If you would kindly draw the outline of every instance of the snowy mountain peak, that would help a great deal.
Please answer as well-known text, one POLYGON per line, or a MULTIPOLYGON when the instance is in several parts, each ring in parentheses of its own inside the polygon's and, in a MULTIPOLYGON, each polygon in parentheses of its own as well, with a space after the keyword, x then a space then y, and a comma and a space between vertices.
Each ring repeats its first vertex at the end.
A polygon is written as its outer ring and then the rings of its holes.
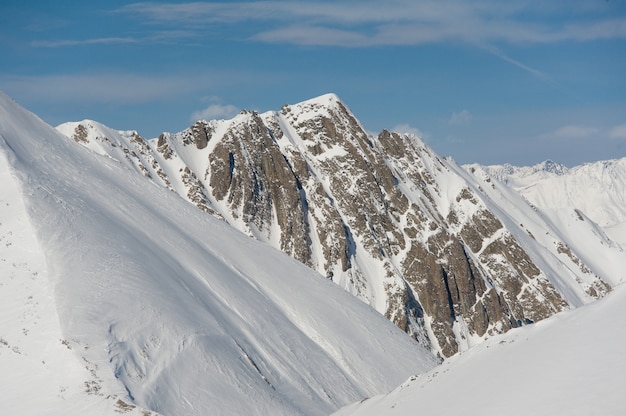
MULTIPOLYGON (((173 415, 237 414, 322 415, 397 384, 412 372, 423 372, 438 363, 434 357, 372 309, 300 263, 267 245, 249 238, 203 212, 161 184, 186 170, 179 162, 182 158, 207 150, 191 146, 172 147, 169 159, 159 149, 157 139, 140 144, 122 133, 116 139, 102 140, 98 144, 112 153, 104 157, 81 147, 89 144, 66 137, 31 114, 0 95, 0 176, 15 183, 13 189, 2 193, 3 205, 16 211, 15 218, 2 212, 0 256, 0 292, 3 317, 19 317, 20 321, 0 321, 0 369, 15 376, 1 379, 0 400, 14 414, 92 414, 173 415), (29 263, 12 263, 35 249, 34 240, 40 249, 29 263), (33 228, 19 224, 27 217, 33 228), (143 162, 147 171, 133 169, 143 162), (34 355, 20 358, 22 350, 34 355), (162 178, 155 173, 163 166, 162 178)), ((162 141, 173 146, 173 137, 166 134, 162 141)))
POLYGON ((110 147, 123 147, 128 141, 144 141, 135 130, 125 131, 121 131, 110 128, 96 121, 90 120, 84 120, 79 122, 66 122, 56 127, 57 130, 66 136, 71 138, 75 141, 84 145, 97 153, 104 155, 110 153, 110 147))
POLYGON ((343 112, 346 116, 354 118, 352 114, 343 103, 338 96, 332 93, 321 95, 321 96, 294 104, 290 104, 284 105, 281 109, 281 114, 285 115, 289 114, 297 123, 301 123, 309 119, 323 117, 330 118, 343 112))
POLYGON ((475 164, 467 165, 467 168, 480 169, 484 170, 492 177, 504 183, 507 183, 515 178, 532 177, 533 180, 546 177, 565 175, 570 170, 566 166, 550 160, 547 160, 538 164, 531 166, 520 167, 509 164, 500 165, 482 166, 475 164))
POLYGON ((558 175, 562 175, 568 172, 568 168, 564 165, 555 162, 551 160, 547 160, 536 166, 537 170, 541 170, 558 175))
MULTIPOLYGON (((132 140, 121 133, 122 144, 109 145, 109 156, 175 192, 206 212, 250 236, 278 248, 365 301, 435 353, 445 358, 490 336, 600 297, 610 289, 605 281, 615 281, 609 274, 620 260, 602 265, 596 263, 579 248, 566 240, 571 237, 556 229, 522 199, 494 182, 486 172, 480 177, 468 174, 451 160, 441 159, 420 139, 383 130, 378 136, 369 135, 346 106, 333 93, 267 113, 243 113, 230 120, 200 121, 180 133, 162 135, 157 139, 145 141, 132 140), (544 237, 547 228, 554 231, 544 237), (561 268, 569 271, 562 277, 561 268)), ((593 235, 592 224, 585 220, 577 229, 593 235)), ((556 169, 555 164, 546 163, 541 169, 556 169)), ((600 247, 602 239, 591 237, 600 247)))
POLYGON ((342 102, 338 96, 334 93, 328 93, 303 101, 299 103, 295 104, 295 106, 311 106, 316 105, 322 107, 333 107, 342 102))

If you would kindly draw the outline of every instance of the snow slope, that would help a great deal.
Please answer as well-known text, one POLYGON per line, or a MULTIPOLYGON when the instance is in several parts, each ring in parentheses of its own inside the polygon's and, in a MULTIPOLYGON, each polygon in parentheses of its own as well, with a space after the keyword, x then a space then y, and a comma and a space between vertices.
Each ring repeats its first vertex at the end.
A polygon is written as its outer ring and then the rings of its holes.
POLYGON ((552 217, 562 215, 563 211, 576 209, 581 211, 604 230, 612 240, 626 248, 626 158, 589 163, 569 169, 549 161, 530 167, 517 167, 509 165, 500 165, 484 167, 487 172, 519 192, 530 202, 543 210, 550 212, 552 217))
POLYGON ((158 186, 127 165, 78 146, 0 93, 0 153, 5 161, 2 170, 3 186, 11 188, 5 197, 14 211, 8 222, 11 229, 21 229, 22 236, 12 235, 15 253, 3 249, 3 272, 11 270, 14 255, 25 259, 13 275, 2 274, 2 297, 18 300, 2 306, 13 314, 11 319, 1 318, 0 336, 6 345, 0 345, 1 383, 12 387, 0 391, 0 403, 14 403, 20 414, 38 414, 55 400, 56 386, 69 385, 76 411, 68 410, 67 414, 76 414, 96 401, 119 406, 118 400, 167 415, 242 414, 326 414, 343 405, 395 386, 410 374, 433 368, 437 360, 378 313, 298 262, 264 244, 253 240, 187 203, 176 194, 158 186), (50 346, 56 368, 68 369, 50 374, 38 365, 40 345, 50 346), (40 303, 45 320, 15 318, 27 314, 31 293, 40 303), (53 384, 41 403, 31 401, 35 387, 47 385, 57 376, 62 378, 53 384), (23 342, 33 352, 28 360, 14 357, 23 342), (19 332, 37 324, 40 331, 29 333, 28 344, 19 332), (23 282, 35 278, 44 282, 36 287, 23 282), (20 375, 21 384, 7 378, 8 373, 20 375), (18 225, 30 221, 32 229, 18 225))
POLYGON ((335 416, 404 415, 427 414, 503 415, 581 415, 623 415, 626 410, 623 375, 626 370, 626 353, 623 347, 626 337, 622 319, 626 312, 626 285, 621 285, 605 298, 572 311, 563 312, 533 325, 515 329, 503 335, 495 337, 472 349, 448 360, 428 373, 413 377, 387 395, 374 397, 359 404, 355 404, 338 411, 335 416))
POLYGON ((20 188, 12 173, 8 157, 14 156, 0 151, 0 399, 2 414, 27 416, 32 415, 110 415, 119 410, 128 410, 131 415, 155 415, 140 408, 133 409, 111 390, 106 397, 92 389, 98 384, 93 363, 81 360, 72 349, 68 340, 64 338, 57 315, 53 284, 50 280, 45 256, 35 236, 34 231, 25 209, 20 188))

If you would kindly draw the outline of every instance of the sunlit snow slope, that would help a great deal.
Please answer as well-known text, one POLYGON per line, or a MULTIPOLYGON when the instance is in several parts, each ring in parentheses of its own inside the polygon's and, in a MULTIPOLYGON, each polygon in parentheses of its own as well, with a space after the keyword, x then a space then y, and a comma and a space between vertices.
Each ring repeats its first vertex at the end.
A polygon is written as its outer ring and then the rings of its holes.
POLYGON ((582 212, 601 227, 611 239, 626 249, 626 158, 589 163, 570 168, 548 161, 529 167, 517 167, 509 165, 499 165, 483 167, 489 174, 515 189, 534 205, 547 212, 552 217, 556 218, 576 209, 582 212))
POLYGON ((3 217, 0 288, 3 312, 0 318, 0 403, 10 403, 15 414, 41 414, 48 404, 71 403, 66 414, 86 414, 80 410, 97 402, 112 409, 136 405, 168 415, 245 414, 327 414, 341 406, 395 386, 411 374, 425 371, 437 364, 433 357, 375 311, 293 259, 236 231, 119 162, 75 144, 0 93, 0 149, 2 164, 2 201, 10 212, 3 217))
POLYGON ((626 330, 622 322, 626 312, 626 286, 621 285, 605 298, 572 311, 564 312, 530 326, 516 329, 488 341, 448 360, 429 373, 413 377, 388 395, 376 397, 340 410, 336 416, 376 416, 381 415, 398 416, 422 414, 453 415, 507 415, 511 416, 546 415, 595 415, 612 416, 623 415, 626 410, 623 375, 626 371, 626 330))
MULTIPOLYGON (((95 363, 83 360, 73 350, 68 340, 64 338, 57 316, 53 287, 48 271, 45 257, 36 239, 32 225, 26 213, 19 184, 13 174, 9 162, 15 162, 13 153, 2 151, 0 155, 0 409, 2 414, 26 416, 83 415, 110 415, 121 409, 129 414, 146 416, 155 414, 132 406, 115 395, 120 393, 125 396, 125 392, 119 388, 110 389, 106 396, 96 390, 99 383, 95 363)), ((5 150, 5 143, 0 136, 0 147, 5 150)))

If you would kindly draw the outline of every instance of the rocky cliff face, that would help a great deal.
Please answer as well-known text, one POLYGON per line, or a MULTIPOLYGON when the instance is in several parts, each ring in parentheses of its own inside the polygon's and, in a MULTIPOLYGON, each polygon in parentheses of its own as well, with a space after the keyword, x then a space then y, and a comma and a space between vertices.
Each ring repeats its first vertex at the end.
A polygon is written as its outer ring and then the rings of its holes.
POLYGON ((283 106, 279 111, 260 114, 243 111, 232 120, 200 121, 182 132, 146 141, 135 132, 117 132, 93 122, 69 123, 58 128, 83 145, 128 164, 160 185, 166 186, 210 214, 220 218, 253 237, 269 243, 355 294, 440 356, 447 357, 491 335, 538 320, 604 295, 610 288, 604 276, 572 252, 546 221, 521 198, 510 194, 500 182, 461 169, 451 160, 441 159, 418 138, 383 130, 377 137, 368 134, 344 104, 331 93, 299 104, 283 106), (509 203, 526 209, 507 209, 509 203))

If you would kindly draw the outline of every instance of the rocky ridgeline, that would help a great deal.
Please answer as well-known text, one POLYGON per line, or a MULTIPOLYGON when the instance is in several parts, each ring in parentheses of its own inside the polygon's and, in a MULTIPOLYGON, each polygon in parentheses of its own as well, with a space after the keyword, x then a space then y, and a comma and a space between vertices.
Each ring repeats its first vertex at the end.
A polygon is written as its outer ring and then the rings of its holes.
POLYGON ((298 104, 284 106, 277 112, 258 113, 243 111, 231 120, 199 121, 185 131, 146 141, 134 132, 103 133, 94 122, 75 123, 73 138, 79 143, 132 165, 138 172, 175 191, 194 204, 253 237, 264 240, 355 294, 440 356, 447 357, 491 335, 547 317, 572 305, 602 296, 611 288, 560 241, 540 245, 528 230, 493 207, 497 205, 481 186, 488 186, 497 191, 498 184, 473 179, 450 160, 440 158, 418 138, 383 130, 377 137, 371 136, 338 98, 331 94, 298 104), (565 293, 554 270, 566 267, 568 284, 577 294, 565 293))

